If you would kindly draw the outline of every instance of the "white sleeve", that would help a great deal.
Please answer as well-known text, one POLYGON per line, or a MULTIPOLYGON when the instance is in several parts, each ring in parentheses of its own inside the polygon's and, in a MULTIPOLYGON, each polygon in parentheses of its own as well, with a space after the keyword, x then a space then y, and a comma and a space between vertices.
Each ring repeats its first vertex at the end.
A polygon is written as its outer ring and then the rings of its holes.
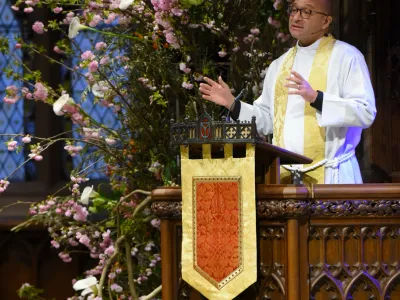
POLYGON ((254 101, 253 105, 241 102, 241 108, 239 118, 240 121, 250 121, 254 115, 256 118, 256 122, 257 130, 260 135, 267 135, 273 133, 273 100, 274 98, 272 94, 273 89, 272 86, 275 82, 275 78, 277 65, 276 61, 273 61, 269 67, 266 74, 263 85, 263 90, 261 95, 258 99, 254 101))
POLYGON ((348 67, 342 67, 338 79, 341 85, 340 97, 328 93, 324 93, 322 113, 317 111, 318 122, 321 127, 356 127, 367 128, 372 125, 376 115, 375 97, 370 78, 368 69, 364 57, 360 54, 356 54, 350 61, 348 67))

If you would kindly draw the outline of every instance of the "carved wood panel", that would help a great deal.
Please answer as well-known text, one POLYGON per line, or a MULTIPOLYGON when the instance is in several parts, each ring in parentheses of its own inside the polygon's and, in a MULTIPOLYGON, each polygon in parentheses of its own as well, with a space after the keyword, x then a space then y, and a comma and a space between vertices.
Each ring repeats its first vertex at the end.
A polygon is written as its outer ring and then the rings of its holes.
MULTIPOLYGON (((326 300, 371 300, 390 300, 400 299, 400 225, 395 217, 391 218, 374 216, 359 218, 361 216, 341 219, 332 216, 329 218, 305 220, 308 231, 308 257, 302 260, 301 265, 303 265, 301 273, 305 278, 301 287, 301 294, 306 290, 310 292, 308 297, 303 295, 301 299, 326 300), (310 220, 311 226, 307 225, 310 220)), ((292 249, 287 249, 288 239, 288 229, 285 221, 279 222, 272 220, 261 220, 258 225, 258 281, 234 300, 261 299, 282 300, 287 298, 287 285, 288 253, 292 249)), ((177 299, 187 299, 200 300, 205 298, 180 279, 180 267, 182 234, 181 225, 177 222, 175 227, 175 237, 172 241, 176 248, 174 259, 174 273, 178 279, 173 284, 177 286, 177 299)), ((305 248, 301 247, 293 252, 301 252, 305 248)), ((307 232, 302 239, 307 242, 307 232)))
POLYGON ((258 293, 259 299, 284 300, 285 298, 286 291, 285 270, 287 265, 286 234, 286 228, 283 224, 282 226, 263 226, 259 228, 259 254, 260 258, 259 269, 259 278, 258 283, 260 288, 258 293))
POLYGON ((361 226, 314 226, 310 228, 309 239, 309 256, 311 291, 311 299, 326 300, 330 299, 345 300, 355 299, 353 300, 372 299, 379 300, 400 299, 400 272, 399 268, 400 254, 400 226, 361 226))

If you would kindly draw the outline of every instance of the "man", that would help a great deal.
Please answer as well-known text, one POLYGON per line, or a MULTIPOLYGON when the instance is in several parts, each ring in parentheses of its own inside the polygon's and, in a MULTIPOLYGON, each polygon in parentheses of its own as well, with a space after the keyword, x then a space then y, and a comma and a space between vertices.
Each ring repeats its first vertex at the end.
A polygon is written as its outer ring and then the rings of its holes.
POLYGON ((354 150, 360 141, 362 129, 368 127, 373 123, 376 113, 374 94, 364 57, 355 47, 340 41, 336 41, 328 32, 332 19, 332 0, 295 0, 289 8, 289 27, 291 35, 299 41, 295 46, 271 64, 265 77, 262 95, 251 105, 236 100, 220 76, 218 83, 208 78, 200 86, 200 91, 205 99, 230 109, 233 119, 248 120, 255 116, 259 134, 265 135, 273 133, 273 144, 313 159, 313 164, 301 166, 286 166, 281 171, 281 181, 288 184, 295 177, 295 182, 348 184, 353 183, 362 183, 362 178, 354 150))

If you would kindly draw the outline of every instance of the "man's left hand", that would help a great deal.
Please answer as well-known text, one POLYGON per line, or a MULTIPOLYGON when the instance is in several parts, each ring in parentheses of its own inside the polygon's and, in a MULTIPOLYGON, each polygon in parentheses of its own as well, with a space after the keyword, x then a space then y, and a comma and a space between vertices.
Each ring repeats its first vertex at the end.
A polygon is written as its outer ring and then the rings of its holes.
POLYGON ((289 91, 288 94, 291 95, 298 95, 302 96, 304 100, 310 103, 313 103, 316 99, 318 95, 317 91, 314 90, 309 84, 300 74, 293 70, 292 70, 290 76, 286 78, 288 82, 283 85, 288 88, 292 88, 294 90, 289 91))

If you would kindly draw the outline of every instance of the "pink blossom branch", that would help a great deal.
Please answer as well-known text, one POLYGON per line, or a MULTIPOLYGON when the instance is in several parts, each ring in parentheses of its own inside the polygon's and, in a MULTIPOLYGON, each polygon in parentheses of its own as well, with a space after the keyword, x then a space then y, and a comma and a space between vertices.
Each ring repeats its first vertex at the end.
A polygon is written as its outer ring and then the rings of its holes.
MULTIPOLYGON (((16 168, 12 173, 7 176, 6 176, 4 180, 6 180, 12 176, 14 174, 21 168, 30 161, 33 160, 33 156, 32 158, 29 158, 22 163, 17 167, 16 168)), ((57 141, 52 141, 42 148, 42 150, 38 153, 41 153, 48 149, 51 145, 52 145, 57 141)))
POLYGON ((22 204, 32 204, 36 202, 27 202, 19 200, 17 201, 12 203, 1 207, 0 210, 1 213, 4 209, 6 209, 15 205, 22 204))
POLYGON ((81 76, 86 76, 82 73, 81 73, 65 64, 47 55, 32 47, 29 49, 31 49, 36 53, 44 57, 50 61, 50 62, 55 63, 64 67, 69 70, 69 71, 74 72, 80 75, 81 76))
MULTIPOLYGON (((30 135, 32 139, 43 140, 41 141, 53 140, 58 137, 66 134, 71 133, 76 130, 68 130, 70 131, 65 131, 61 133, 55 135, 51 137, 45 138, 38 137, 33 135, 30 135)), ((22 137, 26 135, 24 134, 0 134, 0 136, 9 136, 16 137, 20 136, 22 137)))
MULTIPOLYGON (((125 240, 126 236, 122 234, 117 240, 115 244, 115 249, 113 254, 111 255, 103 269, 101 277, 99 283, 99 297, 102 297, 102 290, 106 276, 108 270, 112 262, 119 253, 120 249, 120 243, 125 240)), ((132 218, 152 201, 151 194, 152 193, 141 190, 135 190, 120 200, 116 207, 126 199, 132 196, 133 194, 140 193, 148 195, 135 209, 133 213, 131 218, 132 218)), ((133 269, 128 273, 128 277, 132 277, 129 284, 131 292, 133 297, 136 293, 132 293, 132 286, 134 289, 133 280, 133 269)), ((127 250, 130 254, 129 243, 127 250)), ((132 267, 128 260, 128 269, 130 264, 131 268, 132 267)), ((161 291, 161 287, 160 288, 161 291)))
MULTIPOLYGON (((23 67, 24 68, 30 73, 34 73, 22 60, 13 53, 14 54, 12 54, 15 59, 16 60, 20 62, 23 67)), ((54 96, 58 96, 58 94, 54 92, 54 90, 50 87, 47 86, 46 89, 47 87, 48 92, 54 96)), ((23 79, 24 78, 20 78, 21 81, 32 87, 35 85, 28 81, 23 79)), ((39 53, 40 55, 40 52, 36 52, 39 53)))
POLYGON ((123 235, 119 237, 115 243, 114 253, 113 253, 107 261, 103 269, 99 283, 98 292, 98 296, 102 298, 103 296, 103 288, 106 277, 108 270, 112 263, 112 262, 119 253, 120 247, 120 243, 125 240, 125 235, 123 235))

